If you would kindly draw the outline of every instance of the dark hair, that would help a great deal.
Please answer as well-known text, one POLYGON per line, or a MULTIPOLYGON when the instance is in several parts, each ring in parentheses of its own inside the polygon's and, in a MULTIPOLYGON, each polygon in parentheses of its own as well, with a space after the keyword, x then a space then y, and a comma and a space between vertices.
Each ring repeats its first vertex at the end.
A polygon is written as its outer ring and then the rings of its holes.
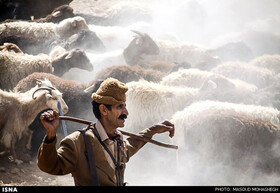
MULTIPOLYGON (((96 118, 99 119, 101 118, 101 113, 99 109, 100 103, 98 103, 93 100, 91 103, 92 103, 93 112, 96 118)), ((111 110, 112 105, 103 104, 109 109, 107 110, 111 110)))

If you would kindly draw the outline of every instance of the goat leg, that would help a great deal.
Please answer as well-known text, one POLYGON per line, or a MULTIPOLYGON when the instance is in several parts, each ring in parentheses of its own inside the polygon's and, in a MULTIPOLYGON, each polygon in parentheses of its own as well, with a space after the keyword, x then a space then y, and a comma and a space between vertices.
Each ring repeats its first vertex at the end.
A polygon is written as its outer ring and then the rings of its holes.
POLYGON ((11 142, 11 148, 13 156, 13 162, 14 162, 18 165, 23 163, 23 161, 22 160, 18 160, 17 157, 15 149, 15 143, 11 142))

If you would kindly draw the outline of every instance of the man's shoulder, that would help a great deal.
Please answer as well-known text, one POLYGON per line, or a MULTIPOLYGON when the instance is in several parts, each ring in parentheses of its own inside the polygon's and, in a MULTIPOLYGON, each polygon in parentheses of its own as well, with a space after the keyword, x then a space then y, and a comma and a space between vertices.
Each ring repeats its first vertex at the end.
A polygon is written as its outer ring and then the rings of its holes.
POLYGON ((67 140, 76 141, 80 139, 80 138, 84 135, 81 133, 87 130, 87 128, 81 128, 83 129, 79 129, 73 132, 66 136, 63 140, 67 140))
POLYGON ((82 137, 83 137, 83 136, 85 133, 86 131, 89 135, 90 133, 90 136, 94 136, 92 131, 91 130, 96 128, 94 127, 95 123, 92 124, 85 128, 79 129, 75 131, 66 137, 73 139, 71 140, 76 140, 82 137))

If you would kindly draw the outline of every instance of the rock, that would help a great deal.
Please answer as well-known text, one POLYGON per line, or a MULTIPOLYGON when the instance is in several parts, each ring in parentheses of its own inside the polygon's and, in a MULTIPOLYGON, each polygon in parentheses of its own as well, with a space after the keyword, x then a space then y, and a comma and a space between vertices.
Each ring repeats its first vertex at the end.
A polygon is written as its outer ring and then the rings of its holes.
POLYGON ((6 172, 6 169, 4 167, 0 167, 0 172, 6 172))
POLYGON ((18 165, 22 164, 24 162, 21 160, 15 159, 15 161, 14 162, 18 165))
POLYGON ((16 168, 12 168, 14 169, 11 169, 11 173, 14 174, 19 174, 20 173, 20 169, 16 168))

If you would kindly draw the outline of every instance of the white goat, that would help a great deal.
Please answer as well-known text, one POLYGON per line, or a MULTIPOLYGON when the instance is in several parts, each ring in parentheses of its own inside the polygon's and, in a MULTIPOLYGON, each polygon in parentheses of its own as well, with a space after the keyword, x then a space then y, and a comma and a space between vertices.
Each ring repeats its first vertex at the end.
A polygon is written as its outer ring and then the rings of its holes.
POLYGON ((17 53, 10 51, 0 51, 0 88, 8 90, 9 89, 13 89, 19 81, 34 72, 40 72, 53 73, 58 76, 62 75, 70 69, 73 68, 79 68, 85 70, 92 71, 93 67, 89 59, 83 50, 78 49, 74 49, 69 51, 64 50, 64 53, 59 54, 58 52, 51 54, 54 56, 49 56, 45 54, 32 55, 21 53, 17 53))
POLYGON ((0 50, 0 88, 3 89, 12 89, 21 79, 34 72, 44 72, 51 73, 53 72, 52 67, 52 63, 51 59, 48 55, 44 54, 40 54, 35 56, 22 53, 17 53, 5 51, 1 52, 0 50))
POLYGON ((42 81, 38 81, 36 86, 28 91, 24 93, 20 93, 8 92, 0 90, 0 112, 1 116, 0 123, 0 142, 5 146, 6 152, 11 149, 15 160, 17 159, 16 154, 16 148, 15 146, 16 142, 22 138, 22 136, 27 136, 30 142, 32 136, 28 127, 35 118, 39 112, 45 109, 49 108, 58 111, 58 100, 61 104, 64 115, 68 111, 68 107, 64 101, 62 97, 62 93, 52 86, 51 82, 47 80, 42 81))
POLYGON ((3 38, 11 37, 26 38, 33 39, 38 41, 47 40, 51 42, 60 38, 65 39, 76 33, 77 33, 83 30, 87 30, 89 28, 88 27, 85 21, 82 17, 76 16, 78 17, 69 18, 62 21, 58 24, 52 23, 37 23, 25 21, 20 21, 0 24, 0 30, 2 39, 3 38))
POLYGON ((280 72, 280 55, 278 54, 274 54, 276 55, 264 55, 257 57, 250 61, 250 64, 260 67, 266 68, 274 72, 274 73, 279 74, 280 72))
POLYGON ((258 89, 254 84, 250 84, 244 81, 238 79, 234 79, 228 78, 224 76, 213 72, 205 71, 194 68, 189 68, 191 69, 183 69, 172 73, 162 78, 161 84, 165 85, 174 86, 200 88, 205 82, 206 81, 211 80, 215 82, 217 84, 221 84, 222 83, 217 81, 218 79, 221 80, 223 79, 223 85, 226 81, 234 87, 238 89, 246 90, 254 92, 258 89))
POLYGON ((129 88, 126 94, 127 100, 126 99, 127 108, 129 113, 128 118, 126 122, 125 127, 136 132, 138 132, 142 128, 148 127, 156 122, 159 122, 165 119, 170 119, 173 114, 179 110, 183 109, 186 106, 194 101, 199 89, 195 88, 184 88, 167 86, 142 80, 136 82, 131 82, 127 83, 128 88, 129 88))
POLYGON ((203 71, 195 68, 192 68, 188 69, 184 69, 174 72, 173 72, 166 76, 162 78, 161 84, 165 85, 176 86, 183 86, 192 87, 196 88, 201 87, 204 81, 212 76, 214 76, 215 73, 207 71, 203 71))
MULTIPOLYGON (((161 84, 169 86, 190 87, 196 88, 200 88, 208 83, 211 88, 207 90, 210 92, 204 92, 200 95, 200 99, 207 99, 248 104, 251 104, 267 106, 272 106, 279 109, 280 100, 279 95, 279 86, 278 81, 280 77, 279 75, 271 77, 274 81, 266 87, 260 89, 255 85, 244 81, 239 79, 235 79, 229 78, 219 74, 212 72, 195 69, 184 69, 170 74, 162 78, 161 84)), ((277 68, 276 63, 274 68, 277 68)), ((275 65, 272 62, 271 65, 275 65)))
POLYGON ((204 80, 201 84, 202 85, 195 88, 184 86, 169 86, 158 83, 154 83, 142 80, 135 82, 131 82, 127 83, 128 88, 129 88, 126 95, 127 97, 126 103, 130 118, 126 122, 126 127, 130 129, 135 129, 136 132, 141 128, 146 127, 156 122, 166 119, 170 119, 173 114, 178 111, 181 110, 192 103, 200 100, 204 100, 208 99, 215 100, 233 102, 240 102, 248 104, 254 104, 254 100, 253 97, 257 89, 254 85, 247 84, 241 81, 228 79, 225 77, 217 75, 204 80))
POLYGON ((61 41, 67 39, 74 34, 81 32, 89 29, 85 21, 82 17, 72 17, 74 18, 69 18, 62 21, 58 24, 52 23, 39 23, 23 21, 4 23, 0 24, 0 32, 1 36, 0 39, 0 43, 8 42, 15 43, 25 52, 34 54, 35 53, 48 53, 50 49, 51 45, 61 41))
MULTIPOLYGON (((246 180, 255 180, 255 175, 250 176, 250 172, 260 170, 262 174, 265 173, 275 172, 279 174, 279 170, 278 166, 279 160, 279 135, 280 121, 279 123, 280 114, 279 110, 273 108, 253 105, 248 105, 214 101, 202 101, 193 104, 174 114, 171 120, 175 125, 176 131, 174 139, 174 143, 179 145, 178 158, 178 168, 182 180, 189 176, 186 172, 187 169, 186 164, 192 165, 192 169, 195 170, 203 166, 205 171, 212 170, 211 177, 222 179, 226 176, 229 179, 237 179, 229 182, 232 184, 238 183, 238 174, 248 174, 246 180), (233 168, 235 172, 230 172, 225 169, 233 168), (180 170, 185 167, 186 170, 180 170), (224 172, 220 172, 222 168, 224 172)), ((203 179, 204 174, 201 174, 199 179, 203 179)), ((200 183, 208 183, 201 180, 200 183)), ((195 171, 191 173, 196 176, 195 171)))
POLYGON ((223 75, 227 77, 232 78, 239 79, 249 83, 254 84, 259 88, 263 88, 268 86, 272 84, 275 80, 275 72, 267 68, 255 66, 250 63, 240 62, 225 62, 212 69, 211 71, 215 73, 223 75))

